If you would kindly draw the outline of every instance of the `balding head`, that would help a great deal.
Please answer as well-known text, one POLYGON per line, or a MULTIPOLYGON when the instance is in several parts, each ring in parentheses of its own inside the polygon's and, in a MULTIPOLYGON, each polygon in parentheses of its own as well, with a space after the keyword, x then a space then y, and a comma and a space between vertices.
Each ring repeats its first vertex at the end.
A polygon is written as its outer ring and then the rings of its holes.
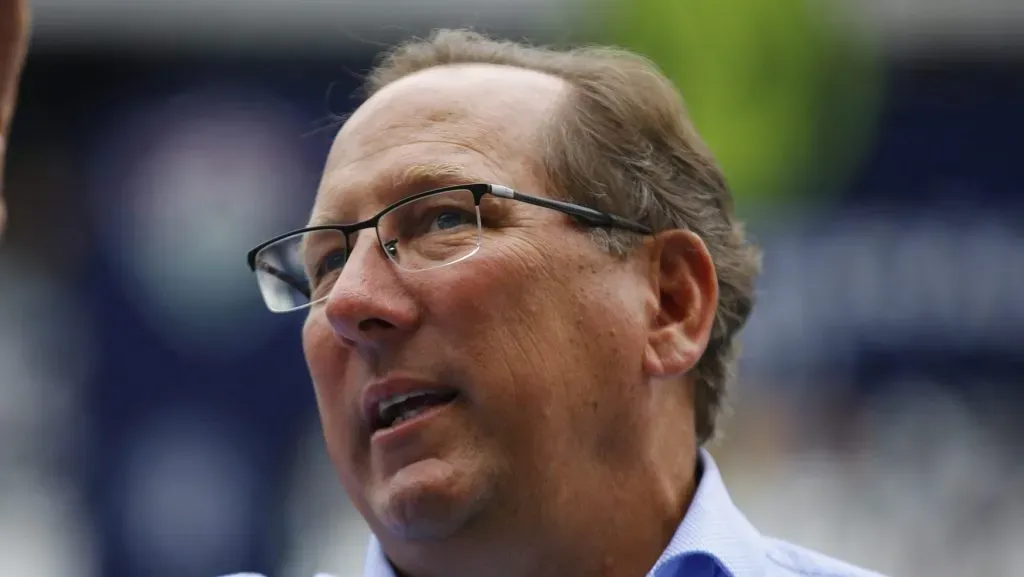
MULTIPOLYGON (((721 294, 713 338, 695 371, 698 441, 705 444, 714 436, 737 353, 736 337, 748 318, 754 304, 754 281, 760 269, 760 251, 747 240, 743 227, 733 213, 732 197, 722 173, 691 123, 681 97, 670 81, 647 58, 619 49, 598 46, 561 50, 490 38, 467 30, 439 30, 427 38, 410 41, 391 49, 371 72, 366 87, 371 96, 424 70, 457 65, 484 64, 514 67, 563 79, 567 88, 563 106, 551 115, 541 148, 549 194, 609 212, 629 216, 657 230, 677 228, 692 230, 703 239, 714 259, 721 294)), ((595 231, 595 241, 620 255, 628 251, 635 239, 623 234, 595 231)))
POLYGON ((642 59, 611 51, 559 52, 450 32, 396 49, 371 74, 368 98, 340 130, 329 156, 309 226, 266 243, 286 251, 280 262, 297 263, 293 279, 311 307, 303 328, 303 347, 315 391, 328 452, 347 493, 379 539, 390 561, 408 575, 560 575, 579 572, 581 558, 597 563, 582 573, 635 574, 651 564, 667 538, 660 530, 677 525, 681 500, 692 484, 697 443, 709 437, 732 334, 746 318, 747 253, 732 219, 725 184, 688 123, 680 100, 671 85, 642 59), (615 552, 600 559, 571 547, 607 538, 606 527, 616 527, 615 552), (716 276, 714 253, 722 259, 724 274, 716 276))
MULTIPOLYGON (((417 142, 445 143, 485 157, 488 164, 511 159, 524 170, 540 171, 537 141, 541 129, 552 120, 569 87, 564 80, 544 73, 508 66, 484 64, 464 64, 435 67, 406 76, 374 94, 347 121, 337 136, 329 157, 325 180, 336 174, 343 178, 352 178, 344 168, 352 164, 357 164, 382 151, 417 142), (531 159, 536 160, 531 167, 521 166, 531 159)), ((333 189, 341 183, 325 181, 324 191, 333 189)))

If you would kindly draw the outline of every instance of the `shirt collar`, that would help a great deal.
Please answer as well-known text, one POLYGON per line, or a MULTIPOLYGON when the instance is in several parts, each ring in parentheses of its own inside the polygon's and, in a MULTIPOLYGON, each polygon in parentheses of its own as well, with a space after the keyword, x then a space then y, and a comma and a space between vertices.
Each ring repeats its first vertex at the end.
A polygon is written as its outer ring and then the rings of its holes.
POLYGON ((758 577, 763 574, 765 554, 763 538, 731 500, 716 463, 708 452, 702 448, 699 454, 700 480, 693 499, 682 522, 659 559, 646 577, 688 577, 692 575, 703 577, 758 577))
MULTIPOLYGON (((670 542, 652 569, 648 572, 647 577, 759 577, 763 575, 765 554, 762 536, 732 502, 716 464, 709 453, 702 449, 699 454, 700 478, 697 490, 685 516, 670 542)), ((371 536, 363 577, 396 577, 376 538, 371 536)))

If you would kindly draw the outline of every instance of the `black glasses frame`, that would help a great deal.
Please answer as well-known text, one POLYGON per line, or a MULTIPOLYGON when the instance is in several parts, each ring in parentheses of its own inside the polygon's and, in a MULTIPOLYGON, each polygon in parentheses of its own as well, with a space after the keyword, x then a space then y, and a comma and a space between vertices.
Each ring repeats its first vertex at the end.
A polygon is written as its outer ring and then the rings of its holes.
MULTIPOLYGON (((496 197, 523 202, 533 205, 558 211, 570 216, 586 226, 626 230, 641 234, 653 234, 652 229, 640 223, 614 215, 576 204, 524 194, 504 186, 484 183, 475 183, 434 189, 412 195, 386 207, 372 217, 352 224, 343 224, 321 225, 301 228, 273 237, 250 250, 247 255, 247 263, 252 271, 256 272, 256 257, 264 248, 285 239, 310 232, 329 230, 341 232, 345 236, 346 247, 350 246, 349 236, 358 231, 370 228, 376 229, 381 218, 404 205, 426 197, 456 190, 468 190, 473 194, 475 204, 478 208, 484 195, 490 194, 496 197)), ((292 278, 282 271, 266 270, 308 297, 310 296, 297 279, 292 278)), ((378 243, 386 250, 378 232, 378 243)))

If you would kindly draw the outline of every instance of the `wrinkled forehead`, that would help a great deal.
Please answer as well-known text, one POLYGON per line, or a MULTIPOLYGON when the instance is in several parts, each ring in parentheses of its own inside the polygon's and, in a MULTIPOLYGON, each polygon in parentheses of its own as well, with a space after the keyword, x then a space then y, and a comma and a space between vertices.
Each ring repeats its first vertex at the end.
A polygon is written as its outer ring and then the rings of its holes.
POLYGON ((547 75, 509 67, 476 65, 436 68, 410 75, 381 90, 355 111, 337 135, 326 164, 317 197, 314 219, 318 213, 335 213, 330 217, 355 219, 354 208, 364 217, 375 207, 380 208, 402 196, 436 187, 473 182, 495 182, 511 186, 527 186, 521 181, 536 177, 541 168, 537 138, 541 129, 552 117, 565 89, 561 80, 547 75))

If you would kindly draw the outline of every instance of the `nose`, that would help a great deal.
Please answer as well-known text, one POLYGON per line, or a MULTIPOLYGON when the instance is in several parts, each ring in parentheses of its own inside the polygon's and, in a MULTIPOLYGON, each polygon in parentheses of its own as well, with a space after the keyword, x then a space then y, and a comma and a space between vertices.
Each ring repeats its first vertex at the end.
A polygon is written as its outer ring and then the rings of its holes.
POLYGON ((377 349, 413 330, 419 321, 419 308, 405 286, 401 283, 396 270, 386 257, 371 231, 357 242, 355 238, 349 239, 355 243, 347 260, 324 305, 324 312, 335 336, 345 345, 358 350, 372 350, 377 349))

